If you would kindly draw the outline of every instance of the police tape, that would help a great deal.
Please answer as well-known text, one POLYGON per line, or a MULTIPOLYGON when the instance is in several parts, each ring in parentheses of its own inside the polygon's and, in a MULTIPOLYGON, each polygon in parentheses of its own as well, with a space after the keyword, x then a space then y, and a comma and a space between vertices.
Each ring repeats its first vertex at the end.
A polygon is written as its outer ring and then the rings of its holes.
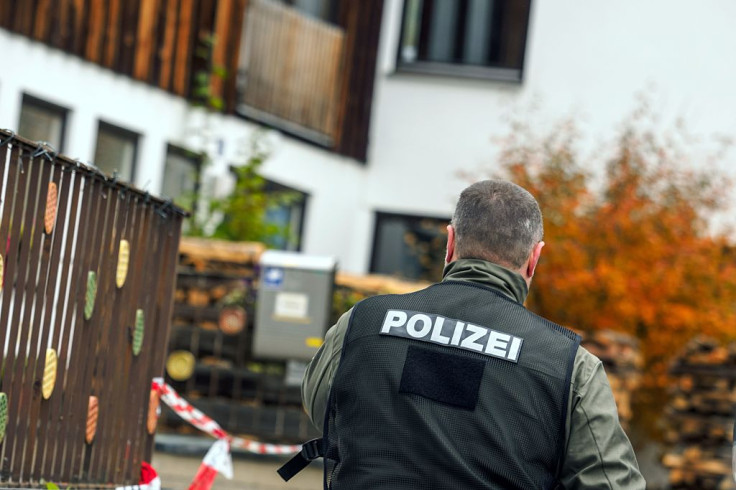
POLYGON ((221 428, 217 422, 193 406, 183 398, 169 385, 164 382, 163 378, 157 377, 152 380, 152 388, 158 392, 162 401, 168 406, 180 417, 198 429, 218 439, 226 439, 229 443, 230 448, 237 448, 251 453, 263 455, 288 455, 301 451, 302 445, 284 445, 264 443, 231 435, 221 428))

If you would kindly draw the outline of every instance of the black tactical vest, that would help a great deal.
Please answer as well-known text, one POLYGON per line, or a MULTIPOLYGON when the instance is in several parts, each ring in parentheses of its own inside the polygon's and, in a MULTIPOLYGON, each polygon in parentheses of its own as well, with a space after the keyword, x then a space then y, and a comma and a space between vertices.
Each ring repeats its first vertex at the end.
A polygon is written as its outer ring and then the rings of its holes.
POLYGON ((324 427, 325 488, 335 490, 399 490, 542 489, 554 487, 564 449, 567 403, 574 360, 581 337, 526 310, 523 306, 482 285, 467 282, 445 281, 413 294, 377 296, 355 305, 331 391, 324 427))

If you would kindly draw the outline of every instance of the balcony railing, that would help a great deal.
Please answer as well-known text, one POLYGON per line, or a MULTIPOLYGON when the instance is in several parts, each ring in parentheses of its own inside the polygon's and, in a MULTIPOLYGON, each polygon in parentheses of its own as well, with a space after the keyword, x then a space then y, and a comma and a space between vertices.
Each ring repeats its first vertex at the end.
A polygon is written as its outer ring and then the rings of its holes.
POLYGON ((293 9, 268 0, 252 0, 246 15, 244 40, 239 69, 240 76, 238 102, 238 111, 248 117, 279 127, 326 146, 333 146, 337 139, 344 71, 342 65, 345 37, 343 29, 306 16, 293 9))

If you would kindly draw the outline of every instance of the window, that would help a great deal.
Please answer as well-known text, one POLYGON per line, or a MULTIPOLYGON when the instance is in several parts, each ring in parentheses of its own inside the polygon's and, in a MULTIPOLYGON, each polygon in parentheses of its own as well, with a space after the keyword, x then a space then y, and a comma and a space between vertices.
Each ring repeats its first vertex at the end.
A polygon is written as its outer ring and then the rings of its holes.
POLYGON ((222 222, 218 226, 214 236, 231 240, 260 241, 264 243, 270 248, 293 251, 300 251, 308 194, 298 190, 264 178, 256 173, 254 167, 249 165, 230 166, 230 170, 235 180, 235 187, 229 196, 220 201, 220 209, 224 214, 222 222))
POLYGON ((403 215, 390 213, 376 212, 376 218, 373 251, 370 270, 374 273, 394 275, 409 279, 436 281, 441 280, 445 255, 447 234, 446 227, 449 223, 450 218, 439 218, 403 215))
POLYGON ((28 95, 24 93, 22 102, 18 133, 25 138, 35 141, 45 141, 59 152, 63 151, 66 121, 68 110, 64 108, 44 101, 28 95))
POLYGON ((283 250, 297 251, 301 250, 301 241, 308 194, 272 181, 267 180, 265 187, 266 193, 282 195, 283 199, 276 199, 279 203, 269 208, 266 213, 266 221, 277 226, 283 232, 270 238, 267 244, 272 248, 283 250))
POLYGON ((173 145, 168 145, 161 193, 165 198, 172 199, 174 203, 190 211, 196 211, 197 203, 197 195, 199 188, 199 179, 202 155, 173 145))
POLYGON ((338 4, 337 0, 280 0, 284 3, 293 7, 306 15, 332 23, 336 23, 337 17, 337 10, 338 4))
POLYGON ((496 79, 508 81, 521 81, 531 0, 405 0, 402 33, 398 56, 397 69, 402 71, 496 79))
POLYGON ((104 122, 99 122, 98 134, 94 160, 95 166, 108 175, 112 175, 116 172, 119 179, 128 182, 133 182, 137 154, 138 134, 112 125, 104 122))

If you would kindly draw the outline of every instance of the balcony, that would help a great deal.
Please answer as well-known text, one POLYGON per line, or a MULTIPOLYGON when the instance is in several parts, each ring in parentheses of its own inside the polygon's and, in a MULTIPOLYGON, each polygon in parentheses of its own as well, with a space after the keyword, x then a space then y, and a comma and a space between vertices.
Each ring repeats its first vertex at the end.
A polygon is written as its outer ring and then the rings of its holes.
POLYGON ((342 70, 345 40, 345 33, 343 29, 306 16, 293 9, 269 0, 252 0, 248 9, 240 68, 237 112, 270 125, 287 129, 300 136, 328 147, 334 146, 339 128, 340 108, 340 96, 344 79, 342 70))

